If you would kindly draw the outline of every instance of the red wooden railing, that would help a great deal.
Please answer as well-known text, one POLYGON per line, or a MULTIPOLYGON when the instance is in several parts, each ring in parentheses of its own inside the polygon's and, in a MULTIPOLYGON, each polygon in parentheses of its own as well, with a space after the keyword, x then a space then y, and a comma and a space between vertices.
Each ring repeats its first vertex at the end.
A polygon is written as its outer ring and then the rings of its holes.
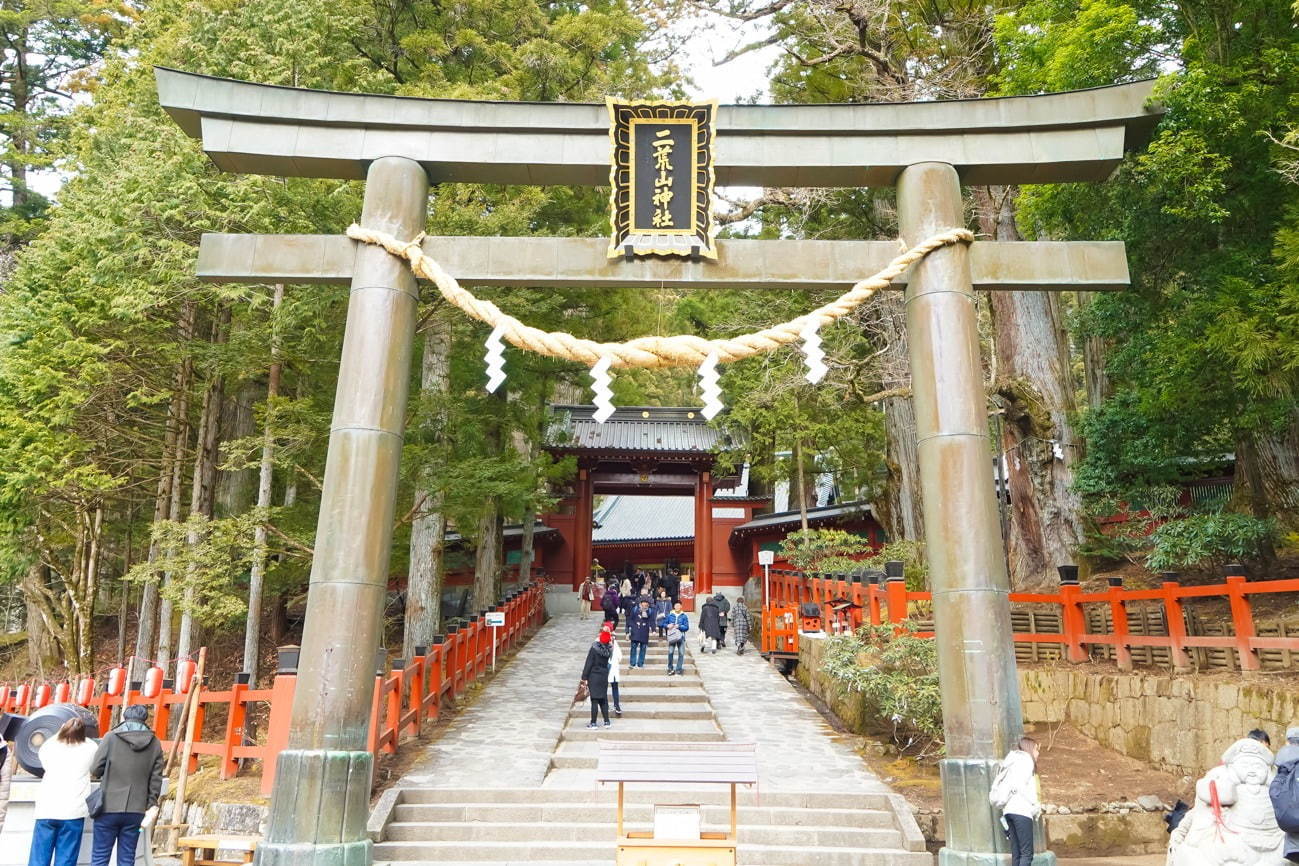
MULTIPOLYGON (((504 613, 504 625, 494 630, 487 626, 485 614, 471 617, 469 624, 436 637, 432 647, 418 647, 414 659, 393 661, 391 672, 382 669, 376 675, 369 734, 369 748, 375 755, 395 753, 403 736, 417 736, 424 722, 437 720, 446 701, 452 701, 489 668, 495 638, 497 656, 511 650, 544 622, 545 582, 538 579, 488 610, 504 613)), ((191 768, 196 769, 200 755, 217 756, 222 780, 238 774, 240 760, 261 760, 261 791, 270 794, 278 754, 287 747, 296 677, 296 648, 281 650, 281 665, 268 689, 251 688, 242 673, 228 690, 201 689, 196 707, 196 732, 191 768), (265 743, 245 744, 246 724, 250 705, 268 703, 265 743), (226 707, 226 720, 220 731, 205 731, 203 723, 209 707, 226 707)), ((35 682, 0 685, 0 711, 24 715, 62 698, 95 711, 101 731, 108 729, 115 708, 128 705, 150 706, 152 726, 166 749, 170 747, 170 722, 187 695, 167 686, 148 693, 141 683, 125 684, 119 673, 54 684, 35 682)))
MULTIPOLYGON (((1015 642, 1061 644, 1069 662, 1089 661, 1089 645, 1111 645, 1120 669, 1132 668, 1131 648, 1144 646, 1168 648, 1174 668, 1190 668, 1188 648, 1219 648, 1236 650, 1242 671, 1259 670, 1258 650, 1299 650, 1299 637, 1257 636, 1250 600, 1253 596, 1299 592, 1299 579, 1250 582, 1242 574, 1232 574, 1221 584, 1185 587, 1175 580, 1164 580, 1158 588, 1129 590, 1115 584, 1100 592, 1083 592, 1079 584, 1063 584, 1057 593, 1010 593, 1010 602, 1058 606, 1062 627, 1060 632, 1013 633, 1015 642), (1226 599, 1235 634, 1204 636, 1187 635, 1183 607, 1185 599, 1226 599), (1169 635, 1130 634, 1126 607, 1133 602, 1156 602, 1163 605, 1169 635), (1108 605, 1113 623, 1113 633, 1089 633, 1083 605, 1108 605)), ((867 624, 901 623, 910 617, 912 602, 932 602, 932 593, 908 591, 903 579, 888 579, 883 586, 840 575, 811 575, 780 569, 770 574, 770 595, 763 613, 764 651, 792 651, 775 645, 790 642, 785 621, 802 603, 811 602, 820 608, 826 633, 839 633, 867 624), (765 634, 770 622, 780 636, 768 650, 765 634)), ((921 637, 932 637, 932 632, 918 632, 921 637)))

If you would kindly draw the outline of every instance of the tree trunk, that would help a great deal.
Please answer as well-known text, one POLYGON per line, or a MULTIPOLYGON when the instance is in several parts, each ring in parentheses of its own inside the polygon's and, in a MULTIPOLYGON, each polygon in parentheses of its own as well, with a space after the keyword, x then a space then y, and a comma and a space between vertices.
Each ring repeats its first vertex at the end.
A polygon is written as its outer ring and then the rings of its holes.
MULTIPOLYGON (((176 463, 180 460, 183 443, 179 434, 184 423, 191 366, 187 361, 178 365, 174 377, 173 391, 167 415, 162 457, 151 524, 151 528, 169 519, 171 512, 172 481, 176 463)), ((127 665, 128 680, 142 679, 146 660, 154 657, 159 595, 158 573, 152 569, 142 588, 134 656, 127 665)), ((181 317, 180 328, 183 334, 191 332, 194 306, 187 303, 181 317)), ((146 561, 151 565, 156 562, 161 552, 159 543, 151 538, 146 561)))
POLYGON ((271 363, 269 367, 263 441, 260 465, 257 502, 258 522, 255 531, 249 582, 248 613, 245 629, 243 668, 255 689, 257 683, 262 599, 267 556, 269 511, 272 503, 274 440, 274 405, 279 393, 281 373, 276 332, 275 319, 283 300, 284 284, 275 284, 270 315, 272 320, 271 363))
MULTIPOLYGON (((425 474, 416 485, 415 502, 420 503, 411 530, 408 579, 403 637, 403 657, 412 659, 415 646, 429 646, 440 628, 443 559, 446 529, 446 517, 443 510, 444 501, 440 486, 425 474)), ((451 337, 450 320, 444 315, 434 315, 425 331, 421 373, 421 396, 433 405, 428 432, 434 439, 437 453, 445 454, 449 432, 446 427, 446 408, 450 390, 450 359, 451 337)))
MULTIPOLYGON (((1072 489, 1074 464, 1082 455, 1074 427, 1076 409, 1066 333, 1058 295, 1050 292, 1009 291, 990 293, 994 333, 996 370, 994 388, 1005 414, 1001 447, 1006 453, 1010 505, 1009 562, 1012 589, 1023 590, 1042 588, 1053 584, 1056 565, 1073 563, 1083 534, 1080 499, 1072 489)), ((999 240, 1020 240, 1014 217, 1014 188, 982 187, 975 190, 981 229, 999 240)))
MULTIPOLYGON (((170 494, 167 519, 174 524, 180 522, 181 516, 182 477, 185 458, 190 442, 189 398, 193 382, 193 360, 187 356, 183 362, 179 403, 177 415, 177 430, 174 457, 171 463, 171 478, 168 483, 170 494)), ((172 626, 174 603, 166 589, 173 579, 170 569, 163 573, 160 591, 156 661, 165 668, 171 660, 172 640, 172 626)), ((186 344, 193 340, 197 314, 197 305, 188 301, 182 314, 180 333, 181 340, 186 344)), ((168 555, 174 554, 174 550, 169 550, 168 555)), ((133 679, 142 678, 142 673, 133 679)))
POLYGON ((522 521, 522 534, 520 551, 519 574, 519 584, 527 584, 531 579, 531 570, 535 554, 534 542, 537 511, 529 509, 524 515, 522 521))
POLYGON ((120 591, 121 592, 118 619, 118 634, 116 650, 113 658, 113 662, 121 662, 126 654, 127 638, 127 624, 129 613, 129 583, 124 579, 132 567, 134 508, 128 510, 125 545, 122 560, 122 577, 120 591))
POLYGON ((503 522, 497 497, 491 497, 489 505, 480 518, 478 525, 478 543, 476 554, 474 590, 470 612, 478 613, 497 603, 502 593, 503 522))
MULTIPOLYGON (((1088 409, 1097 409, 1113 392, 1113 387, 1106 369, 1106 362, 1110 341, 1105 338, 1093 335, 1083 338, 1083 352, 1085 391, 1088 409)), ((1080 307, 1090 306, 1096 298, 1096 293, 1086 292, 1079 292, 1077 296, 1080 307)))
MULTIPOLYGON (((205 393, 198 431, 191 483, 190 518, 198 516, 210 520, 213 515, 220 435, 219 424, 224 391, 223 375, 216 374, 211 379, 205 393)), ((194 620, 193 613, 196 597, 197 565, 191 560, 187 570, 176 656, 179 660, 191 655, 194 641, 194 620)), ((220 312, 214 325, 213 343, 218 344, 224 341, 230 318, 230 310, 227 306, 220 312)), ((202 540, 203 529, 191 522, 186 539, 187 548, 192 552, 202 540)))
MULTIPOLYGON (((250 467, 232 471, 219 470, 216 482, 214 514, 220 518, 245 514, 253 505, 257 491, 256 485, 259 480, 259 472, 250 467)), ((261 396, 261 383, 250 382, 239 388, 236 394, 223 400, 219 421, 220 435, 223 441, 237 440, 253 435, 256 430, 256 420, 253 408, 261 396)))
MULTIPOLYGON (((923 540, 924 530, 919 475, 915 411, 910 396, 899 396, 884 400, 883 407, 885 418, 887 481, 883 497, 882 522, 890 539, 923 540)), ((878 304, 885 344, 885 376, 880 383, 885 390, 908 385, 910 380, 907 337, 904 322, 903 300, 899 293, 883 293, 878 304)))
POLYGON ((46 599, 35 589, 45 582, 47 570, 38 560, 30 566, 23 579, 23 597, 25 601, 28 661, 31 668, 39 678, 45 678, 47 670, 56 664, 52 633, 48 626, 49 614, 44 608, 46 599))
POLYGON ((1286 526, 1295 527, 1299 518, 1299 410, 1292 410, 1288 424, 1276 431, 1266 430, 1253 430, 1238 438, 1235 484, 1235 500, 1247 505, 1253 516, 1260 518, 1279 518, 1286 526))
POLYGON ((798 502, 801 530, 806 533, 809 529, 807 495, 802 444, 801 440, 795 440, 793 450, 793 458, 795 463, 796 473, 795 479, 798 491, 798 502))

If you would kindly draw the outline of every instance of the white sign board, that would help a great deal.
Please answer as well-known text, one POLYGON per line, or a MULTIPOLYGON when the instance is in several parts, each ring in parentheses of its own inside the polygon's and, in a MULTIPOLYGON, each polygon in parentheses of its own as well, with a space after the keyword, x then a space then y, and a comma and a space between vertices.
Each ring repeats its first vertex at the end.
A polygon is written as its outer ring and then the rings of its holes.
POLYGON ((741 507, 712 507, 712 515, 714 519, 744 519, 746 516, 746 510, 741 507))
POLYGON ((495 612, 486 612, 485 617, 485 624, 489 627, 504 627, 505 623, 505 614, 502 610, 495 612))
POLYGON ((767 566, 774 564, 775 552, 771 550, 760 550, 758 553, 758 562, 760 565, 767 566))

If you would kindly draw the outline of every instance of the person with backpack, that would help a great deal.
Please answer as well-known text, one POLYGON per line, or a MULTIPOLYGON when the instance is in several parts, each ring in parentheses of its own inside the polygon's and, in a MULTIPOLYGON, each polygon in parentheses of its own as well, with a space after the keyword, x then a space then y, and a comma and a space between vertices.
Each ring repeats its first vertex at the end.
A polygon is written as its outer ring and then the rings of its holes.
POLYGON ((162 788, 164 761, 160 740, 147 725, 148 709, 141 705, 131 705, 123 710, 121 723, 100 741, 91 770, 92 777, 101 779, 102 812, 94 817, 91 866, 108 866, 110 856, 116 846, 118 866, 132 866, 143 820, 147 811, 158 804, 162 788))
POLYGON ((621 599, 615 581, 611 580, 607 586, 601 599, 601 604, 605 621, 612 623, 615 629, 619 621, 619 612, 621 608, 621 599))
POLYGON ((86 737, 86 726, 79 714, 63 723, 55 736, 46 740, 38 750, 39 761, 44 771, 34 801, 35 825, 32 834, 28 866, 70 866, 77 864, 80 852, 85 821, 89 813, 86 801, 91 792, 90 770, 96 754, 96 744, 86 737))
POLYGON ((699 622, 701 634, 701 651, 716 653, 722 636, 721 625, 721 616, 715 598, 708 597, 703 604, 700 613, 699 622))
POLYGON ((602 712, 604 727, 610 727, 608 696, 608 691, 612 650, 612 638, 611 629, 602 629, 597 640, 589 649, 581 675, 581 682, 588 687, 591 706, 590 722, 587 727, 593 729, 597 727, 597 712, 602 712))
POLYGON ((1286 732, 1286 743, 1276 754, 1275 762, 1276 774, 1269 785, 1269 793, 1278 827, 1285 832, 1283 855, 1287 861, 1299 863, 1299 727, 1291 727, 1286 732))
POLYGON ((1010 841, 1011 866, 1031 866, 1034 853, 1034 822, 1041 812, 1041 807, 1036 768, 1039 751, 1038 743, 1030 737, 1021 737, 1016 748, 1008 753, 990 789, 989 802, 1003 812, 1002 824, 1010 841))
POLYGON ((681 603, 677 602, 670 613, 664 619, 668 650, 668 675, 683 675, 684 669, 685 634, 689 631, 689 622, 687 614, 683 611, 681 603))
POLYGON ((666 589, 661 588, 656 599, 653 604, 654 609, 655 623, 660 637, 666 637, 667 632, 666 619, 673 609, 673 604, 669 595, 666 589))

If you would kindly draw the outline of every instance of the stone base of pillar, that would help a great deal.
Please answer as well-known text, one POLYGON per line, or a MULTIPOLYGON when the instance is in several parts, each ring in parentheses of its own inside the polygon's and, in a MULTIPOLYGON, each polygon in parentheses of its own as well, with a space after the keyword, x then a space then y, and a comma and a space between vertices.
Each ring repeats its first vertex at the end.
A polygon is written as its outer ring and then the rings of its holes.
POLYGON ((257 850, 255 862, 259 866, 368 866, 372 861, 372 843, 366 831, 372 775, 373 756, 367 751, 285 750, 278 757, 273 795, 274 808, 266 837, 257 850))
MULTIPOLYGON (((939 851, 938 866, 1009 866, 1011 861, 1007 838, 1001 826, 999 811, 989 803, 989 792, 1002 761, 974 758, 947 758, 939 762, 943 790, 946 846, 939 851)), ((1040 852, 1034 855, 1033 866, 1055 866, 1056 860, 1054 853, 1045 850, 1044 825, 1040 817, 1035 826, 1035 847, 1040 852)))

